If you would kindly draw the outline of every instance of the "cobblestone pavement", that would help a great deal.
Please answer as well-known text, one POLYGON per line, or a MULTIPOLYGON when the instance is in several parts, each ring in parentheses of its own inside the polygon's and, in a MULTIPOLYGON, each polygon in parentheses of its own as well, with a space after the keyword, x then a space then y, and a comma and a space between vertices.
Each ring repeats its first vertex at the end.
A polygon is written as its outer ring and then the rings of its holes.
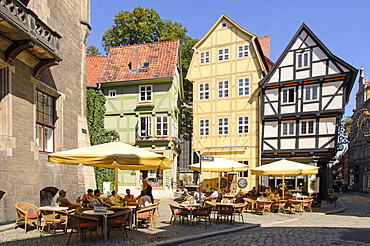
POLYGON ((190 242, 181 245, 234 245, 303 245, 370 245, 370 196, 359 193, 344 193, 340 196, 340 202, 347 210, 341 213, 328 215, 317 213, 305 213, 298 218, 279 222, 262 223, 261 227, 215 237, 190 242))

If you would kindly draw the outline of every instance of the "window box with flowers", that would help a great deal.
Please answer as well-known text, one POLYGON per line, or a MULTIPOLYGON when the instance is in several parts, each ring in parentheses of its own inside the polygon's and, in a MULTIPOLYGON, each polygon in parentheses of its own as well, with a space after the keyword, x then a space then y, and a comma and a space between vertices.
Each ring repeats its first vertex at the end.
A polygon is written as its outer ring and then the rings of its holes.
POLYGON ((154 107, 154 103, 152 102, 139 102, 137 105, 137 107, 154 107))

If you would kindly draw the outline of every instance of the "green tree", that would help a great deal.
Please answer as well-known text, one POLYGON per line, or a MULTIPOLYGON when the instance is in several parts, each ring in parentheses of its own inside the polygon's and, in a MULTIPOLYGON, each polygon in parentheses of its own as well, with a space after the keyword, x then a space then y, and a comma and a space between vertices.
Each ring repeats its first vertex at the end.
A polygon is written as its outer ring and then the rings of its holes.
MULTIPOLYGON (((114 130, 106 130, 104 127, 105 103, 105 97, 102 91, 97 89, 88 88, 86 92, 87 108, 87 121, 89 133, 90 140, 90 144, 93 145, 101 144, 111 142, 119 139, 119 134, 114 130)), ((102 183, 106 181, 107 182, 111 182, 111 187, 112 189, 115 180, 114 169, 95 167, 95 176, 98 189, 102 190, 102 183)))
POLYGON ((99 56, 103 53, 99 52, 99 50, 94 46, 89 46, 88 48, 87 46, 86 55, 89 56, 99 56))
POLYGON ((182 106, 183 118, 186 120, 181 121, 181 130, 183 138, 188 139, 192 136, 192 84, 185 79, 193 53, 192 47, 196 44, 198 40, 194 39, 187 35, 187 29, 180 23, 169 20, 162 20, 156 10, 148 8, 136 7, 132 12, 128 11, 120 11, 113 20, 114 24, 111 28, 107 30, 102 38, 102 45, 107 53, 111 47, 118 46, 174 40, 180 39, 180 47, 182 71, 184 82, 184 102, 182 106))

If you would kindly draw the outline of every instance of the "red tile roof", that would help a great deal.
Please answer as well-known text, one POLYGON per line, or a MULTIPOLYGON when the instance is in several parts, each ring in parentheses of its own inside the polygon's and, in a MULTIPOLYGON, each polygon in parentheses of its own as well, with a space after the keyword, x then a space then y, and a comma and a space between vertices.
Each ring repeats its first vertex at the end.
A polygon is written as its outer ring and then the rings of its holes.
POLYGON ((178 62, 179 58, 178 54, 179 46, 179 40, 174 41, 170 41, 123 46, 112 47, 108 56, 104 70, 99 79, 99 83, 126 81, 150 79, 174 77, 175 67, 179 65, 178 62), (137 56, 138 53, 138 59, 139 69, 132 67, 130 66, 136 62, 132 60, 132 56, 137 56), (141 68, 146 61, 150 63, 148 68, 141 68))
POLYGON ((107 57, 105 56, 87 56, 86 59, 86 86, 89 87, 97 87, 96 83, 99 81, 99 78, 103 70, 105 62, 107 57))

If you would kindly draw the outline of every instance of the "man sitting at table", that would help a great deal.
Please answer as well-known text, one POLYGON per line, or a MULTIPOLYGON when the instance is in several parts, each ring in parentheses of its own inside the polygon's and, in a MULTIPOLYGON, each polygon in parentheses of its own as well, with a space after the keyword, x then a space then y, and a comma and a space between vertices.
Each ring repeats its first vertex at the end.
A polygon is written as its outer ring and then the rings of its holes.
POLYGON ((203 192, 209 192, 211 189, 208 183, 206 183, 204 189, 203 187, 203 192))
POLYGON ((152 205, 151 199, 146 193, 146 191, 142 190, 141 193, 140 197, 139 195, 139 200, 138 202, 140 207, 145 206, 152 205))
POLYGON ((92 189, 88 189, 87 192, 87 194, 84 194, 83 199, 82 197, 82 202, 84 206, 90 206, 91 200, 93 199, 94 195, 93 196, 93 191, 92 189))
POLYGON ((109 201, 111 205, 118 205, 118 204, 123 202, 123 199, 119 196, 117 194, 117 198, 116 200, 115 194, 115 190, 113 190, 110 197, 109 196, 109 201))
POLYGON ((60 204, 60 206, 64 207, 68 207, 70 209, 75 209, 81 207, 81 205, 72 203, 66 198, 66 193, 68 192, 64 190, 60 190, 59 192, 59 196, 56 201, 56 202, 60 204))
POLYGON ((103 201, 100 197, 100 190, 96 189, 94 192, 94 197, 91 202, 91 204, 94 208, 95 205, 102 205, 106 207, 110 207, 111 205, 103 201))

